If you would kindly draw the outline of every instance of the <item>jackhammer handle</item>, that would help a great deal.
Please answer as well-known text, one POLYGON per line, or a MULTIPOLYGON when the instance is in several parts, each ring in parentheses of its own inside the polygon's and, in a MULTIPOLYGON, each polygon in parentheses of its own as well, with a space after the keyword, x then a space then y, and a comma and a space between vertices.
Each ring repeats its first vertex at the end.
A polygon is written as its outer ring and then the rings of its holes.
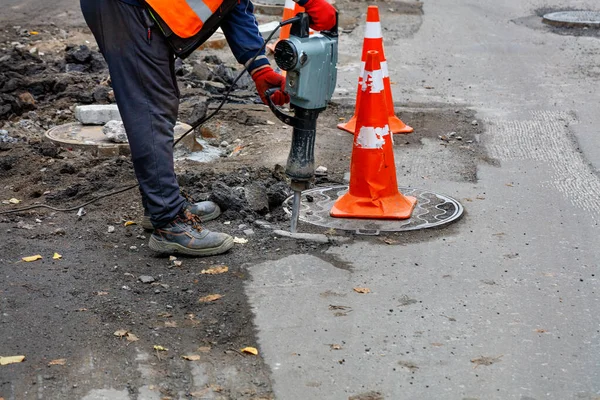
POLYGON ((294 126, 299 126, 300 121, 297 117, 287 114, 280 110, 278 106, 272 102, 271 96, 277 91, 281 89, 277 88, 270 88, 265 91, 265 96, 267 99, 268 105, 276 117, 280 120, 287 125, 294 126))

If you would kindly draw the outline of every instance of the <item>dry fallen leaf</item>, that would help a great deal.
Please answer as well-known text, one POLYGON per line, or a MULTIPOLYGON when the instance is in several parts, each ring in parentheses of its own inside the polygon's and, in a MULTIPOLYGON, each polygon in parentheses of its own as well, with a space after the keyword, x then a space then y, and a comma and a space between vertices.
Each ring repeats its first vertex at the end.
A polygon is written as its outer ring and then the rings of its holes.
POLYGON ((199 355, 183 355, 182 358, 189 361, 197 361, 201 359, 201 356, 199 355))
POLYGON ((538 333, 542 334, 543 333, 547 333, 547 330, 543 329, 536 329, 535 332, 538 333))
POLYGON ((235 237, 234 236, 233 242, 237 244, 244 244, 248 243, 248 239, 241 238, 235 237))
POLYGON ((61 254, 55 252, 53 256, 54 261, 55 260, 62 259, 62 255, 59 255, 61 254))
POLYGON ((366 294, 371 293, 371 290, 368 288, 362 288, 359 287, 352 289, 356 292, 362 294, 366 294))
POLYGON ((37 35, 40 33, 36 31, 30 31, 29 34, 32 35, 37 35))
POLYGON ((201 274, 215 275, 222 274, 228 272, 229 268, 227 266, 221 265, 222 266, 217 266, 206 269, 201 271, 201 274))
POLYGON ((200 347, 196 350, 199 352, 205 353, 209 353, 211 351, 211 347, 207 346, 202 346, 204 347, 200 347))
POLYGON ((98 296, 105 296, 109 294, 108 292, 104 291, 100 291, 95 294, 98 296))
POLYGON ((17 356, 1 357, 0 355, 0 365, 2 366, 16 363, 20 363, 25 360, 25 356, 19 355, 21 356, 17 356))
POLYGON ((331 344, 330 347, 331 350, 341 350, 342 348, 342 346, 338 344, 331 344))
POLYGON ((27 262, 31 262, 39 260, 43 258, 41 255, 35 255, 33 256, 24 257, 23 256, 22 261, 27 262))
POLYGON ((162 346, 158 345, 155 345, 153 346, 154 350, 158 351, 162 351, 164 352, 168 351, 168 349, 162 346))
POLYGON ((126 340, 129 342, 134 342, 139 340, 139 339, 135 334, 128 332, 126 335, 126 340))
POLYGON ((396 240, 394 240, 390 238, 386 238, 381 240, 383 241, 383 242, 389 245, 400 243, 396 240))
POLYGON ((483 356, 479 358, 470 360, 472 363, 476 364, 475 368, 481 365, 488 366, 493 364, 499 362, 502 355, 501 355, 497 357, 483 357, 483 356))
POLYGON ((223 296, 219 294, 213 294, 211 295, 210 295, 202 297, 198 300, 200 303, 204 303, 213 302, 218 300, 222 298, 223 296))
POLYGON ((18 204, 22 201, 15 198, 12 198, 7 201, 11 204, 18 204))
POLYGON ((48 363, 48 366, 61 365, 65 365, 66 363, 66 359, 55 359, 57 360, 53 360, 48 363))
POLYGON ((128 220, 130 221, 126 221, 124 224, 125 228, 126 227, 133 225, 136 225, 136 222, 134 221, 128 220))
POLYGON ((175 267, 181 267, 183 263, 184 262, 180 260, 176 260, 172 262, 172 265, 175 267))
POLYGON ((254 356, 258 355, 258 351, 256 348, 252 347, 247 347, 243 349, 242 348, 241 352, 247 354, 256 355, 254 356))
POLYGON ((124 337, 129 332, 126 330, 122 329, 114 332, 113 335, 119 337, 124 337))
POLYGON ((165 321, 164 324, 165 327, 168 328, 177 328, 177 326, 178 326, 176 321, 165 321))

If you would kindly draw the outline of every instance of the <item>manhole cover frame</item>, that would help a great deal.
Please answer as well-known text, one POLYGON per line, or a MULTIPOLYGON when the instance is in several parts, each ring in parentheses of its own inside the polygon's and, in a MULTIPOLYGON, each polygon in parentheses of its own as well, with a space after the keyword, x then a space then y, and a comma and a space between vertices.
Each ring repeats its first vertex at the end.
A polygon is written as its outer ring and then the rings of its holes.
MULTIPOLYGON (((417 188, 399 187, 400 192, 405 195, 417 197, 417 204, 411 218, 406 220, 389 220, 346 218, 334 218, 329 215, 329 211, 334 202, 349 189, 348 184, 330 187, 319 187, 303 191, 300 214, 300 221, 310 224, 323 227, 349 231, 364 235, 378 235, 382 232, 398 232, 411 231, 441 227, 460 220, 464 213, 464 208, 462 204, 452 197, 427 190, 417 188), (313 202, 307 201, 307 195, 312 196, 313 202)), ((292 196, 283 202, 283 207, 286 214, 291 215, 292 196)))
POLYGON ((580 11, 560 11, 548 13, 544 15, 542 21, 547 24, 555 27, 578 28, 593 28, 600 29, 600 11, 578 10, 580 11))

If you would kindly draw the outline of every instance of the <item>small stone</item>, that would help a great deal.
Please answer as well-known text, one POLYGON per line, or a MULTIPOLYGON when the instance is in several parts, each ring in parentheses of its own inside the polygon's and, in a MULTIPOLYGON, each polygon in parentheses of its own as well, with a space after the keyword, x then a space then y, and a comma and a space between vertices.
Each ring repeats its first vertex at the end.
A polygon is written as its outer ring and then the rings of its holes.
POLYGON ((249 227, 245 224, 240 224, 238 227, 238 229, 243 231, 245 229, 249 227))
POLYGON ((343 181, 346 183, 349 183, 350 181, 350 172, 346 172, 343 177, 343 181))
POLYGON ((132 251, 136 251, 138 250, 137 246, 130 246, 129 250, 130 249, 132 251))
POLYGON ((103 125, 110 121, 114 120, 118 121, 122 120, 118 108, 116 104, 111 104, 109 105, 88 105, 75 107, 75 118, 83 124, 96 125, 103 125))
POLYGON ((327 168, 323 166, 320 166, 315 169, 315 175, 327 175, 328 170, 327 168))
POLYGON ((107 232, 110 233, 114 233, 115 231, 115 227, 113 226, 108 226, 108 228, 107 232))
POLYGON ((118 143, 127 143, 128 141, 126 133, 123 122, 115 120, 108 121, 103 127, 102 131, 111 142, 118 143))
POLYGON ((124 285, 121 289, 123 290, 127 290, 128 291, 132 289, 128 286, 124 285))
POLYGON ((151 276, 143 275, 139 277, 139 280, 143 283, 148 284, 154 282, 155 282, 155 278, 151 276))
POLYGON ((242 232, 247 236, 252 236, 256 233, 251 229, 247 229, 242 232))
POLYGON ((471 125, 476 126, 478 125, 478 121, 477 120, 473 120, 471 123, 471 125))
POLYGON ((222 141, 220 144, 221 147, 225 147, 224 148, 229 146, 229 143, 226 141, 222 141))

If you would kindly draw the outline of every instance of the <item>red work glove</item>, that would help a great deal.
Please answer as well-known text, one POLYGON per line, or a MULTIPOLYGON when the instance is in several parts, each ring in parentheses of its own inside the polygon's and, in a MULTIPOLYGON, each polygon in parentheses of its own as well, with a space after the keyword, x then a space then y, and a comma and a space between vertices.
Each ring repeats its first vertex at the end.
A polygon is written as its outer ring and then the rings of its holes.
POLYGON ((264 104, 268 104, 265 93, 267 89, 274 88, 279 88, 280 90, 276 91, 271 97, 271 99, 275 105, 282 106, 290 101, 290 96, 284 92, 285 88, 285 78, 281 75, 275 72, 270 66, 266 66, 252 73, 252 78, 254 81, 260 97, 264 104))
POLYGON ((336 25, 336 11, 334 7, 325 0, 308 0, 308 2, 303 6, 309 15, 312 22, 309 27, 316 31, 330 30, 336 25))

